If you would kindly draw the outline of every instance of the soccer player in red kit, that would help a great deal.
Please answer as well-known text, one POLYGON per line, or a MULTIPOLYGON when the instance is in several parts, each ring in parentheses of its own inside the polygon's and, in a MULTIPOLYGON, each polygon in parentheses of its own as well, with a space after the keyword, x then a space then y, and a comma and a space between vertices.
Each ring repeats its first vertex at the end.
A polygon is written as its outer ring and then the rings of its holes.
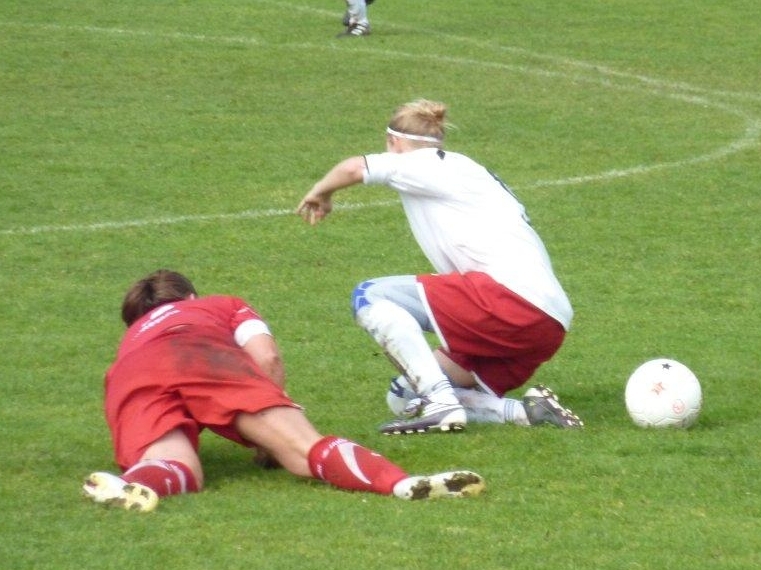
POLYGON ((350 157, 336 164, 315 184, 298 205, 297 212, 313 225, 331 213, 333 192, 360 184, 382 184, 397 192, 414 237, 436 273, 382 277, 361 282, 351 294, 355 321, 377 341, 402 374, 390 386, 386 401, 397 418, 381 426, 382 433, 399 434, 461 430, 467 421, 508 422, 523 425, 553 425, 563 428, 581 427, 582 421, 570 410, 562 406, 554 392, 542 385, 530 388, 521 400, 504 397, 505 393, 524 385, 542 363, 549 361, 560 347, 573 317, 572 306, 554 272, 543 242, 530 223, 524 207, 509 188, 483 166, 463 154, 443 149, 447 107, 439 102, 420 100, 401 105, 394 113, 386 129, 386 152, 350 157), (435 333, 442 345, 432 353, 423 331, 435 333))
POLYGON ((298 476, 318 478, 342 489, 373 492, 408 499, 476 495, 484 486, 481 476, 467 470, 412 477, 386 458, 354 442, 334 436, 322 436, 307 419, 303 411, 284 391, 285 375, 278 347, 266 323, 251 306, 236 296, 198 296, 192 283, 183 274, 161 269, 136 282, 127 292, 122 305, 122 319, 128 327, 105 378, 105 413, 121 475, 95 471, 84 481, 83 492, 93 501, 145 512, 155 509, 161 496, 200 491, 203 485, 203 472, 198 453, 200 432, 205 428, 242 445, 254 448, 273 465, 279 465, 298 476))

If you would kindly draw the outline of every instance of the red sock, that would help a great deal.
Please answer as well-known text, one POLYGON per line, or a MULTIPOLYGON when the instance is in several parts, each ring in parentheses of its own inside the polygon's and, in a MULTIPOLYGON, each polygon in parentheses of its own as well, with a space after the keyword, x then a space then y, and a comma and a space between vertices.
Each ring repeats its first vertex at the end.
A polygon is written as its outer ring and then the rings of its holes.
POLYGON ((326 436, 315 444, 309 452, 308 459, 311 472, 314 476, 342 489, 374 492, 381 494, 391 494, 396 483, 407 477, 406 472, 383 456, 351 441, 333 436, 326 436))
POLYGON ((168 460, 146 460, 135 464, 120 477, 130 483, 139 483, 152 489, 160 496, 194 492, 198 490, 195 478, 191 470, 184 464, 178 461, 168 460))

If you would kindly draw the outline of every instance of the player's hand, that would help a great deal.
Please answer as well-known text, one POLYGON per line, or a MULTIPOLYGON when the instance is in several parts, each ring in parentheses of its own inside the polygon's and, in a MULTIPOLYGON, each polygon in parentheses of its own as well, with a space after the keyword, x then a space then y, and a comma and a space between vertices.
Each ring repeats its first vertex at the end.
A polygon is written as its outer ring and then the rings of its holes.
POLYGON ((317 198, 311 197, 309 193, 300 203, 296 211, 304 220, 312 225, 316 224, 327 216, 332 209, 332 203, 330 198, 317 198))

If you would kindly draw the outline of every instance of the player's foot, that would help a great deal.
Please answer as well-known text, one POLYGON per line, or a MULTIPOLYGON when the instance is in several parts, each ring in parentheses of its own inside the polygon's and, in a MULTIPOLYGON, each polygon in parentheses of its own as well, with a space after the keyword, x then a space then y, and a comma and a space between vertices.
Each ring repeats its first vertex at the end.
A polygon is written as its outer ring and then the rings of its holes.
POLYGON ((404 412, 404 417, 389 422, 380 426, 380 431, 387 435, 395 435, 421 433, 436 431, 446 432, 463 430, 467 422, 465 409, 459 404, 445 404, 433 402, 425 398, 416 398, 410 401, 404 412))
POLYGON ((143 485, 136 483, 128 483, 118 476, 105 472, 96 472, 88 476, 82 488, 85 496, 95 502, 140 512, 149 512, 155 509, 158 503, 158 496, 155 491, 143 485))
POLYGON ((455 471, 428 476, 415 476, 404 479, 394 486, 393 492, 396 497, 408 500, 416 500, 443 497, 466 497, 478 495, 484 489, 485 485, 483 478, 478 474, 468 471, 455 471))
POLYGON ((366 36, 370 35, 370 25, 366 23, 351 23, 347 28, 347 30, 336 36, 340 38, 349 37, 359 37, 366 36))
POLYGON ((523 403, 529 422, 531 426, 546 424, 550 424, 562 428, 572 428, 581 427, 584 425, 580 418, 569 409, 563 407, 559 402, 554 392, 545 386, 541 385, 537 385, 529 389, 525 394, 523 398, 523 403))
POLYGON ((402 417, 410 401, 418 396, 410 387, 406 380, 402 377, 401 379, 395 378, 391 380, 386 397, 387 404, 391 412, 398 417, 402 417))

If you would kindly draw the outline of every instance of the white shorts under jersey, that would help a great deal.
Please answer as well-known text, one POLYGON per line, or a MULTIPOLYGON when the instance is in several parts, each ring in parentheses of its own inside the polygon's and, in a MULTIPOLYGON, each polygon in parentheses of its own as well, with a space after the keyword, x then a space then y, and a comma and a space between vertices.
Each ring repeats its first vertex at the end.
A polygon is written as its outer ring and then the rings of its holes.
POLYGON ((412 231, 420 247, 438 273, 465 272, 476 271, 485 273, 560 322, 566 330, 570 327, 573 312, 567 296, 555 275, 544 244, 529 223, 523 206, 504 184, 482 166, 462 154, 430 148, 425 148, 408 152, 371 154, 365 156, 367 167, 364 177, 365 184, 383 184, 398 191, 412 231))

